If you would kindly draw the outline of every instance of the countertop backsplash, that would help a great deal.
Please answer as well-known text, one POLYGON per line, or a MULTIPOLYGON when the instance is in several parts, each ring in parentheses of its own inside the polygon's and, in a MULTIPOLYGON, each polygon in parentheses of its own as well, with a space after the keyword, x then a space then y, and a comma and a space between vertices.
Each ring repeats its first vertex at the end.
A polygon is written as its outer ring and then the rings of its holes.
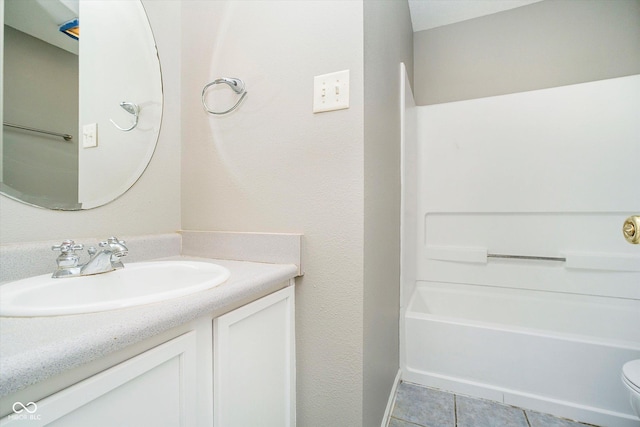
MULTIPOLYGON (((55 270, 58 253, 51 250, 51 246, 59 245, 62 241, 40 241, 24 243, 0 245, 0 284, 37 275, 51 273, 55 270)), ((131 262, 137 262, 180 255, 182 242, 181 235, 177 233, 160 234, 136 236, 115 236, 125 241, 130 253, 123 260, 124 264, 131 262)), ((110 236, 90 238, 77 238, 73 236, 68 237, 79 244, 84 244, 84 250, 78 252, 83 263, 88 259, 87 248, 91 246, 98 247, 98 242, 104 240, 110 236)))

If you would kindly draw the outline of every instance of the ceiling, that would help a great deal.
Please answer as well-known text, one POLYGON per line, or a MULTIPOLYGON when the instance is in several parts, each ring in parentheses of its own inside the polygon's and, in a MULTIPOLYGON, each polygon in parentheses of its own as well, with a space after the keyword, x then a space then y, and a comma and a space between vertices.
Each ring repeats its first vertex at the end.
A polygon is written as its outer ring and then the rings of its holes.
POLYGON ((414 32, 421 31, 466 20, 507 10, 531 4, 543 0, 408 0, 414 32))
POLYGON ((20 31, 77 55, 79 47, 77 42, 59 31, 59 25, 79 16, 79 0, 60 0, 56 1, 46 0, 13 0, 4 2, 4 23, 20 31))

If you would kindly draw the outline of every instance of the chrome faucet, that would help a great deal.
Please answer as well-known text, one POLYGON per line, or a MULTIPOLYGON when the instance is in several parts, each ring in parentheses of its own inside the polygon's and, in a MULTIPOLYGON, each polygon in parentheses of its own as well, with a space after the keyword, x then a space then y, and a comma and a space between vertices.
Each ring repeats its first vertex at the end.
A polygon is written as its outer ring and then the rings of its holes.
POLYGON ((72 240, 65 240, 59 245, 52 246, 52 250, 61 252, 56 261, 57 267, 52 276, 54 278, 71 277, 98 274, 112 271, 124 267, 120 259, 128 254, 128 250, 124 242, 115 237, 111 237, 104 241, 98 244, 103 249, 99 251, 94 247, 89 247, 88 251, 90 258, 85 264, 79 264, 80 258, 75 252, 84 248, 83 244, 77 244, 72 240))

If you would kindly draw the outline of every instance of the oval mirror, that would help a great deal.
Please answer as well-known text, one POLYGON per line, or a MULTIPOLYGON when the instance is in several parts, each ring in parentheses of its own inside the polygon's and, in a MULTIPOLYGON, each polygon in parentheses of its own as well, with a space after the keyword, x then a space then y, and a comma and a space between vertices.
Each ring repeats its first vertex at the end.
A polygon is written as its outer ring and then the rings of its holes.
POLYGON ((141 1, 77 0, 4 0, 3 89, 3 128, 0 150, 2 154, 0 192, 4 195, 31 205, 58 210, 91 209, 108 203, 126 192, 141 176, 153 155, 159 134, 163 105, 161 72, 155 41, 141 1))

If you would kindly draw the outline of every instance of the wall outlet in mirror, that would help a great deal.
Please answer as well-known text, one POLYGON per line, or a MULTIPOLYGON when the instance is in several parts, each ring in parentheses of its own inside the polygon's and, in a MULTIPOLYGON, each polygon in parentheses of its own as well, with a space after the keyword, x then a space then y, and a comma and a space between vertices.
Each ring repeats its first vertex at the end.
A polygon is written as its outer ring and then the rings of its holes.
POLYGON ((98 138, 97 129, 97 123, 92 123, 84 125, 83 124, 82 139, 83 148, 90 148, 97 147, 98 141, 97 136, 98 138))

